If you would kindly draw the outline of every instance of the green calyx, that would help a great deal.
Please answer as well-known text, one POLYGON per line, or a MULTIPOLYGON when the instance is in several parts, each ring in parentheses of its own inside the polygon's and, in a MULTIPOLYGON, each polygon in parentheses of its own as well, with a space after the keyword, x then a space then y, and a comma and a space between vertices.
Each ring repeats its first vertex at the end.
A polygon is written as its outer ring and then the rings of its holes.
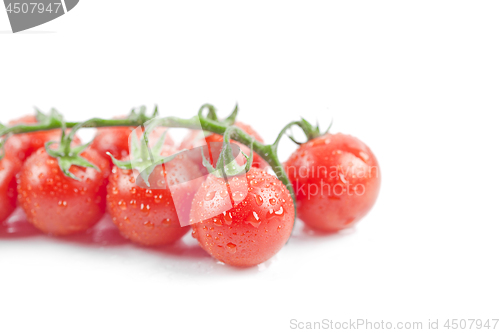
MULTIPOLYGON (((331 122, 326 131, 322 132, 319 127, 319 126, 318 122, 316 126, 314 126, 306 120, 303 117, 300 121, 294 122, 294 124, 300 126, 307 138, 307 141, 309 141, 328 133, 333 123, 333 121, 331 122)), ((287 136, 295 143, 299 145, 303 144, 303 143, 296 141, 292 134, 287 136)))
POLYGON ((132 109, 127 118, 127 119, 132 121, 135 122, 143 124, 148 121, 154 118, 158 117, 159 113, 157 104, 155 107, 152 115, 150 116, 147 115, 146 110, 147 110, 145 106, 141 106, 137 111, 134 107, 134 109, 132 109))
POLYGON ((57 111, 56 109, 52 108, 48 114, 45 114, 39 110, 40 109, 35 108, 37 122, 41 125, 58 127, 62 127, 64 122, 62 114, 57 111))
POLYGON ((117 159, 111 154, 107 153, 112 159, 113 163, 118 167, 125 170, 129 170, 136 169, 139 173, 145 184, 150 188, 149 178, 156 166, 166 163, 174 159, 179 154, 183 152, 184 150, 172 155, 166 157, 161 155, 161 154, 167 131, 163 132, 158 141, 151 148, 149 145, 149 135, 157 124, 153 121, 146 129, 139 140, 134 131, 131 135, 131 143, 130 160, 126 161, 121 161, 117 159))
POLYGON ((251 142, 250 147, 250 157, 241 151, 247 160, 245 165, 239 165, 234 157, 230 142, 231 136, 237 128, 236 126, 229 126, 226 130, 224 134, 223 144, 221 150, 218 160, 216 164, 215 169, 212 165, 206 158, 204 154, 204 150, 202 148, 201 150, 203 161, 203 165, 207 168, 208 172, 217 177, 222 178, 240 175, 249 171, 253 161, 253 141, 251 142))
POLYGON ((217 115, 217 111, 215 107, 213 105, 209 104, 205 104, 200 107, 200 108, 198 112, 198 117, 201 118, 205 118, 219 123, 225 126, 230 126, 234 124, 239 111, 238 104, 236 104, 231 114, 226 118, 222 120, 219 120, 217 115), (203 117, 203 113, 204 109, 208 109, 208 113, 206 117, 203 117))
MULTIPOLYGON (((86 144, 74 147, 71 147, 71 144, 77 131, 88 122, 86 122, 85 122, 73 127, 69 133, 66 133, 66 125, 62 117, 60 119, 61 123, 62 133, 60 142, 50 141, 45 143, 45 148, 47 153, 58 160, 59 167, 66 176, 78 181, 82 181, 72 173, 69 170, 72 165, 83 167, 93 168, 100 172, 98 167, 81 156, 81 153, 93 142, 91 141, 86 144), (58 143, 58 147, 53 149, 52 150, 51 146, 58 143)), ((47 119, 43 119, 42 121, 47 121, 47 119)), ((94 119, 87 121, 90 122, 94 119)))

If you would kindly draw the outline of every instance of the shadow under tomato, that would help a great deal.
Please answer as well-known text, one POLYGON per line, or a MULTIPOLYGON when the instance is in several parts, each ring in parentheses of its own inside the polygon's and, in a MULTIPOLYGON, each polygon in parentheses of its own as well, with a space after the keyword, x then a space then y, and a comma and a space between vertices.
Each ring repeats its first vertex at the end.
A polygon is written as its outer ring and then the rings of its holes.
POLYGON ((89 246, 108 247, 124 245, 129 243, 129 241, 123 237, 122 237, 117 228, 112 222, 110 216, 106 214, 96 225, 85 232, 73 235, 62 237, 57 237, 58 240, 71 242, 76 244, 89 246))
POLYGON ((28 222, 25 213, 18 207, 7 220, 0 224, 0 239, 12 239, 39 236, 43 234, 32 225, 28 222))
POLYGON ((199 246, 195 240, 189 239, 190 235, 189 233, 181 239, 172 244, 154 247, 150 247, 135 245, 141 248, 141 249, 167 256, 187 258, 195 259, 210 258, 210 255, 206 252, 199 246))
POLYGON ((294 229, 292 233, 291 239, 300 241, 301 242, 315 242, 319 239, 334 239, 347 237, 356 233, 356 227, 355 225, 340 231, 334 232, 326 232, 313 229, 308 226, 301 221, 297 220, 294 229))

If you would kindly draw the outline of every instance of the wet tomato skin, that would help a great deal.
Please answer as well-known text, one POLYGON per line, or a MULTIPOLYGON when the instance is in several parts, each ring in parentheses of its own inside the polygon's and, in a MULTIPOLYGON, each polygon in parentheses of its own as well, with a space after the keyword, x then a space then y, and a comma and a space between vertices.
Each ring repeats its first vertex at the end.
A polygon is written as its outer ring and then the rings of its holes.
POLYGON ((352 136, 339 133, 337 134, 327 134, 312 140, 300 146, 284 165, 286 171, 294 189, 296 196, 298 217, 307 225, 314 229, 326 232, 335 232, 351 226, 367 214, 374 204, 379 193, 381 177, 378 161, 368 146, 358 139, 352 136))
MULTIPOLYGON (((8 139, 5 145, 5 150, 7 155, 14 156, 23 162, 40 148, 44 147, 44 144, 49 141, 58 141, 61 137, 61 129, 54 129, 56 130, 42 131, 29 133, 17 134, 8 139)), ((29 115, 9 122, 9 125, 28 124, 36 124, 38 121, 34 115, 29 115)), ((73 139, 76 145, 81 141, 77 138, 73 139)))
MULTIPOLYGON (((90 147, 97 151, 111 163, 111 158, 105 153, 110 152, 116 159, 121 159, 129 155, 129 137, 134 132, 134 127, 104 127, 98 129, 93 141, 90 147)), ((161 135, 166 129, 158 126, 150 135, 150 143, 153 144, 159 139, 161 135)), ((173 139, 167 133, 164 144, 170 146, 174 145, 173 139)), ((139 137, 143 133, 140 128, 135 130, 136 133, 139 137)))
POLYGON ((40 148, 37 152, 28 158, 22 168, 18 178, 18 196, 19 204, 26 213, 28 221, 42 231, 48 234, 60 236, 68 235, 84 231, 91 227, 99 221, 105 212, 106 186, 110 171, 109 162, 92 149, 87 149, 80 155, 101 169, 101 173, 95 169, 72 166, 69 170, 82 181, 75 180, 64 175, 58 165, 57 159, 48 155, 44 148, 40 148))
MULTIPOLYGON (((146 186, 138 175, 137 170, 122 170, 114 165, 107 190, 107 203, 108 211, 112 217, 113 221, 124 237, 139 245, 152 246, 170 244, 178 240, 190 230, 189 226, 181 227, 179 219, 181 213, 188 222, 189 213, 193 196, 202 181, 198 168, 186 158, 182 156, 175 160, 156 167, 150 177, 151 189, 146 186), (178 181, 182 182, 171 191, 172 185, 178 181), (177 200, 174 204, 173 192, 177 200), (165 186, 166 182, 170 186, 165 186)), ((169 150, 165 155, 169 155, 173 152, 169 150)))
POLYGON ((192 234, 198 241, 201 247, 216 259, 233 266, 247 267, 254 266, 266 261, 276 254, 285 245, 291 234, 294 221, 294 211, 293 202, 289 192, 283 184, 275 177, 258 168, 251 168, 248 174, 229 178, 229 187, 224 180, 210 175, 195 195, 191 212, 192 234), (229 197, 234 203, 234 208, 231 204, 229 197))
POLYGON ((21 162, 17 158, 13 157, 7 157, 7 156, 0 160, 0 223, 7 219, 10 215, 16 208, 17 192, 16 174, 18 173, 21 168, 21 162))

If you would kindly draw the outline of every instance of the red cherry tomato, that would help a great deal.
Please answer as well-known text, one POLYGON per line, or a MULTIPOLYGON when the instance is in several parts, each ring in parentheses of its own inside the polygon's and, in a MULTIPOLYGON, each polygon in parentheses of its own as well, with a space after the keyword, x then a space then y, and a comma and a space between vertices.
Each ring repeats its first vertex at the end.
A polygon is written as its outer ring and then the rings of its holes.
POLYGON ((21 162, 17 158, 5 156, 0 162, 0 222, 2 222, 9 217, 16 207, 17 192, 16 175, 21 168, 21 162))
POLYGON ((365 216, 374 204, 378 195, 380 187, 380 169, 376 158, 370 149, 356 137, 340 134, 327 134, 312 140, 300 146, 284 165, 286 171, 295 191, 296 196, 298 217, 311 228, 328 232, 335 232, 350 226, 365 216))
MULTIPOLYGON (((211 142, 223 142, 223 136, 216 134, 212 134, 204 138, 203 136, 203 132, 199 131, 191 131, 186 137, 181 144, 179 148, 182 149, 190 149, 207 145, 210 145, 211 142)), ((235 125, 239 127, 244 131, 251 136, 253 136, 255 140, 262 143, 264 142, 261 136, 250 126, 246 124, 240 122, 236 122, 235 125)), ((265 168, 267 164, 258 154, 254 154, 252 166, 258 168, 265 168)), ((242 152, 249 156, 251 150, 246 146, 231 139, 231 143, 238 144, 242 152)), ((200 160, 194 161, 201 167, 203 167, 200 156, 200 160)), ((213 162, 217 161, 218 156, 212 156, 213 162)), ((246 161, 243 157, 240 164, 242 164, 246 161)))
POLYGON ((289 192, 283 184, 275 177, 260 169, 251 168, 246 175, 236 176, 229 179, 229 184, 222 179, 209 175, 194 197, 191 213, 193 236, 198 240, 201 247, 216 259, 233 266, 253 266, 264 262, 272 257, 284 246, 291 234, 294 220, 294 211, 293 202, 289 192))
MULTIPOLYGON (((182 155, 163 165, 157 166, 149 178, 152 189, 146 187, 136 170, 123 170, 114 166, 108 187, 107 204, 109 213, 123 236, 138 244, 150 246, 169 244, 176 241, 189 231, 189 226, 181 227, 178 217, 183 216, 185 221, 189 221, 189 213, 193 196, 202 181, 198 168, 188 159, 182 155)), ((163 154, 169 155, 173 152, 168 150, 163 154)))
MULTIPOLYGON (((16 156, 20 161, 24 161, 31 155, 36 152, 39 148, 44 147, 44 144, 49 141, 58 141, 61 137, 61 129, 54 129, 56 130, 42 131, 29 133, 17 134, 8 139, 5 146, 6 155, 16 156)), ((34 124, 38 121, 34 115, 29 115, 9 122, 9 125, 26 124, 34 124)), ((74 143, 79 145, 80 140, 75 136, 74 143)))
POLYGON ((107 179, 110 173, 109 162, 93 150, 88 148, 80 155, 101 169, 101 173, 93 168, 87 168, 72 166, 69 171, 82 180, 80 182, 64 175, 59 167, 56 159, 48 155, 44 148, 41 148, 26 161, 20 173, 18 183, 18 197, 20 205, 26 213, 28 221, 36 227, 46 233, 56 235, 67 235, 84 231, 91 227, 98 222, 105 212, 105 204, 107 179))
MULTIPOLYGON (((111 163, 111 158, 105 153, 110 152, 116 159, 121 159, 129 155, 129 140, 130 134, 134 131, 134 127, 106 127, 98 129, 95 137, 91 145, 91 148, 99 152, 102 156, 107 158, 111 163)), ((156 127, 150 135, 150 144, 154 144, 166 129, 161 127, 156 127)), ((164 145, 173 146, 174 142, 170 135, 166 134, 164 145)), ((136 133, 139 137, 143 132, 137 128, 136 133)))

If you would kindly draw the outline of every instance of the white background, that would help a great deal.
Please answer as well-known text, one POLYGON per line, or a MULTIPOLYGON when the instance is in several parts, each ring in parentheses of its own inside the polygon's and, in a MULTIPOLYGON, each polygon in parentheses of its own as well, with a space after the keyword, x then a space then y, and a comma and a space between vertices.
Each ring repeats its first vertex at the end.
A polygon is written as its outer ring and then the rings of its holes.
MULTIPOLYGON (((423 321, 426 328, 428 319, 478 319, 499 318, 499 173, 500 3, 496 1, 448 1, 250 2, 243 4, 229 2, 82 0, 71 12, 54 21, 19 34, 11 34, 6 12, 0 9, 0 122, 29 113, 35 105, 45 110, 55 106, 71 120, 82 120, 95 116, 107 117, 127 113, 132 106, 159 104, 162 115, 192 116, 202 103, 211 102, 225 115, 239 102, 242 121, 252 124, 269 143, 286 123, 302 116, 325 125, 333 118, 333 132, 351 133, 367 143, 378 157, 382 172, 382 190, 373 211, 353 229, 337 235, 320 236, 307 233, 300 220, 288 245, 271 261, 251 269, 240 270, 218 264, 201 250, 189 234, 174 247, 147 250, 122 241, 107 219, 88 235, 56 240, 21 227, 17 237, 7 237, 5 225, 0 235, 0 332, 94 332, 98 331, 165 332, 289 332, 291 319, 306 321, 364 319, 375 321, 423 321)), ((287 141, 279 154, 284 161, 295 147, 287 141)))

